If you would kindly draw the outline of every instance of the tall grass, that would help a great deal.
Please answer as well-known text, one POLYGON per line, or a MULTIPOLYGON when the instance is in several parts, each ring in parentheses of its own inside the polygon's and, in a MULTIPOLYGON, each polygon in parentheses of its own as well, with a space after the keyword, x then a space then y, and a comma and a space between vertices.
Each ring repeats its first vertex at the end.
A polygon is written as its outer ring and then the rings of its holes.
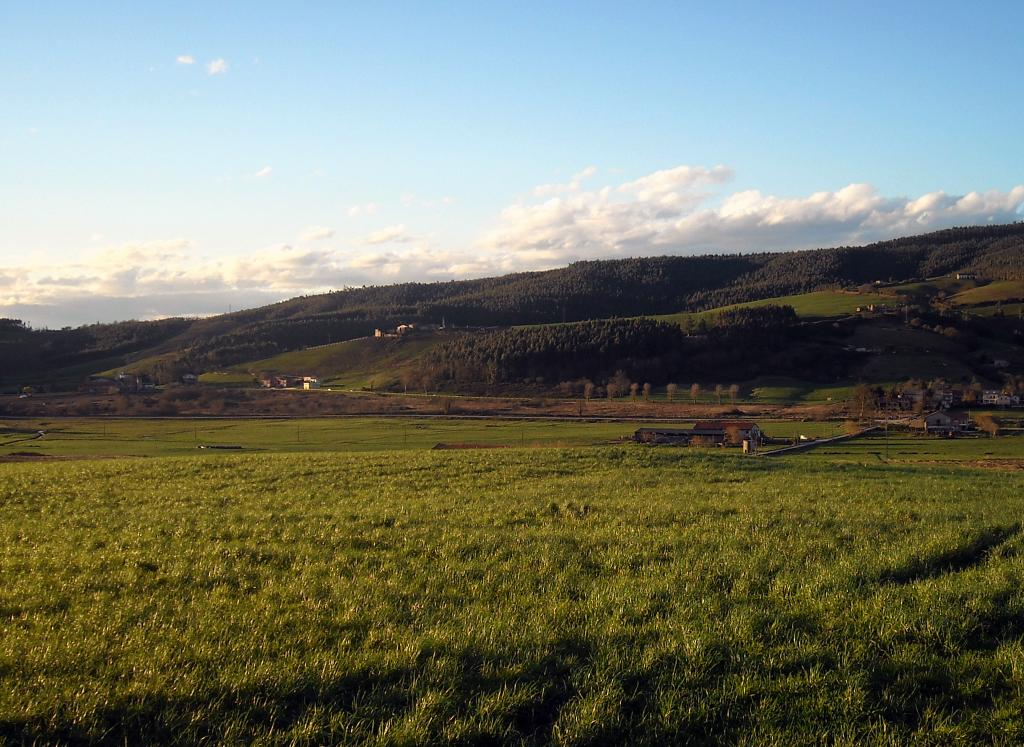
POLYGON ((1024 481, 1019 475, 938 467, 837 464, 821 458, 772 463, 717 454, 608 447, 588 450, 279 455, 0 465, 0 735, 11 742, 512 743, 602 744, 613 743, 1018 743, 1024 739, 1024 622, 1020 522, 1024 481))

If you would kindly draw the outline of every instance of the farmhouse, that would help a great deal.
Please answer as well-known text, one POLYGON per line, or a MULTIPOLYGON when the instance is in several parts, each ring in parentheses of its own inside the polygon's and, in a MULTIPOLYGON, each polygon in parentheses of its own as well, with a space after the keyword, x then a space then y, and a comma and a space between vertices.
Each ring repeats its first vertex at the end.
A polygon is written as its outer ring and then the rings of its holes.
POLYGON ((320 389, 320 383, 318 378, 314 376, 304 376, 302 382, 302 388, 306 390, 320 389))
POLYGON ((937 411, 924 416, 918 425, 927 433, 941 435, 953 435, 970 429, 971 425, 970 419, 962 414, 952 414, 941 411, 937 411))
POLYGON ((304 377, 291 375, 268 375, 260 377, 260 384, 265 388, 288 388, 298 386, 303 386, 305 378, 314 378, 312 377, 304 377))
POLYGON ((412 324, 400 324, 392 331, 387 331, 377 327, 374 331, 374 336, 376 339, 395 338, 404 336, 416 331, 416 326, 412 324))
POLYGON ((741 445, 744 441, 748 442, 751 448, 755 449, 761 444, 763 435, 756 423, 749 421, 726 420, 718 421, 701 421, 696 423, 691 431, 691 443, 698 445, 741 445))
POLYGON ((976 280, 978 276, 974 273, 964 272, 959 272, 955 274, 955 280, 976 280))

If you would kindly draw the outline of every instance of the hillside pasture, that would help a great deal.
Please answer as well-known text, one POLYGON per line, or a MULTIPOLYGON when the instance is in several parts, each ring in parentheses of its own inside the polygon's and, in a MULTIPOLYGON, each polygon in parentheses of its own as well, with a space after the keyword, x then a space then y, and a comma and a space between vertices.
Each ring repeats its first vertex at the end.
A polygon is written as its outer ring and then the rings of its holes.
POLYGON ((998 302, 1019 302, 1024 301, 1024 281, 1012 280, 996 281, 959 292, 950 299, 953 303, 963 306, 988 305, 998 302))
POLYGON ((294 351, 232 367, 234 372, 257 374, 264 371, 272 373, 319 376, 322 385, 347 389, 384 389, 400 382, 402 372, 416 365, 416 359, 444 338, 444 333, 420 333, 407 338, 363 338, 294 351))
POLYGON ((710 318, 725 311, 741 308, 758 308, 766 306, 791 306, 799 317, 806 319, 820 319, 846 316, 855 313, 856 308, 873 304, 893 304, 898 302, 898 296, 885 292, 862 292, 838 290, 823 290, 813 292, 768 298, 756 301, 729 305, 698 312, 684 312, 677 314, 652 316, 653 319, 684 324, 710 318))
POLYGON ((710 451, 607 447, 585 450, 440 452, 229 456, 214 462, 193 457, 0 466, 0 728, 0 741, 19 743, 261 743, 752 744, 1018 744, 1024 740, 1024 599, 1022 595, 1024 474, 917 465, 845 464, 815 456, 761 461, 710 451))

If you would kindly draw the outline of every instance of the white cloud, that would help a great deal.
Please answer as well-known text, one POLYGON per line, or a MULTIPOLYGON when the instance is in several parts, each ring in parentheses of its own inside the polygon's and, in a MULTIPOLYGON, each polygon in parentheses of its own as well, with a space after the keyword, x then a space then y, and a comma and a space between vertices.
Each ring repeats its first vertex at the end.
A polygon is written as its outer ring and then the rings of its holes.
POLYGON ((370 202, 360 205, 352 205, 347 208, 346 212, 349 217, 359 217, 364 215, 368 216, 376 214, 379 208, 378 204, 374 202, 370 202))
POLYGON ((484 236, 481 246, 519 268, 554 266, 578 259, 662 253, 694 253, 701 250, 743 251, 800 248, 861 243, 958 225, 1020 220, 1024 198, 1024 185, 1006 192, 994 191, 953 196, 938 192, 914 198, 881 196, 870 184, 851 184, 834 192, 823 191, 800 197, 767 195, 757 190, 712 195, 706 191, 731 179, 732 171, 724 166, 708 167, 681 166, 658 171, 623 183, 587 191, 568 185, 569 189, 534 191, 535 197, 554 195, 545 199, 523 200, 502 210, 495 227, 484 236))
POLYGON ((176 64, 183 65, 192 65, 196 62, 194 57, 190 55, 178 55, 175 60, 176 64))
POLYGON ((260 178, 266 178, 272 175, 273 171, 271 166, 267 165, 258 170, 254 175, 255 177, 260 178))
MULTIPOLYGON (((518 202, 502 210, 493 229, 465 248, 440 245, 402 224, 387 226, 341 246, 312 243, 333 237, 333 229, 313 225, 301 233, 299 245, 278 244, 234 256, 206 256, 188 239, 134 242, 98 248, 72 263, 9 265, 0 270, 0 314, 58 323, 222 310, 230 302, 238 306, 354 285, 478 276, 563 265, 576 259, 659 254, 691 254, 709 250, 748 251, 856 244, 952 226, 1021 220, 1024 203, 1024 185, 1010 189, 952 195, 937 191, 911 197, 885 197, 868 183, 800 196, 771 195, 755 189, 707 196, 700 191, 729 179, 728 169, 689 167, 660 171, 628 181, 518 202)), ((374 202, 350 207, 359 216, 377 211, 374 202)))
POLYGON ((579 191, 583 182, 597 174, 598 170, 596 166, 592 165, 571 176, 567 183, 552 183, 539 185, 533 189, 533 195, 537 197, 543 197, 579 191))
POLYGON ((720 165, 710 168, 688 166, 684 165, 669 169, 660 170, 619 186, 617 191, 625 193, 635 193, 640 200, 651 200, 681 190, 686 190, 698 185, 721 183, 732 178, 732 170, 720 165))
POLYGON ((380 229, 369 234, 363 239, 363 243, 372 245, 388 243, 404 243, 414 240, 407 234, 405 225, 400 224, 380 229))
POLYGON ((206 67, 209 76, 225 74, 229 68, 228 62, 222 58, 218 58, 208 62, 206 67))
POLYGON ((300 236, 300 240, 305 241, 315 241, 328 239, 333 237, 335 233, 334 229, 321 226, 313 226, 304 230, 300 236))

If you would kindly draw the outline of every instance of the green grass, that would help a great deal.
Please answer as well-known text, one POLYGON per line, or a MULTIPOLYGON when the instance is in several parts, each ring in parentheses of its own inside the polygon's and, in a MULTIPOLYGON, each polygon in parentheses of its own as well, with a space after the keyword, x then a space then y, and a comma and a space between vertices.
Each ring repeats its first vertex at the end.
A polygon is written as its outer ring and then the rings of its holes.
POLYGON ((962 291, 951 298, 951 302, 961 305, 969 305, 992 304, 997 302, 1014 301, 1021 301, 1024 297, 1024 281, 995 281, 982 286, 962 291))
POLYGON ((978 281, 970 280, 958 280, 952 276, 941 276, 920 281, 885 287, 885 291, 894 293, 922 298, 929 298, 941 291, 949 294, 953 294, 976 287, 978 281))
POLYGON ((264 455, 0 466, 0 742, 182 743, 555 744, 1019 744, 1024 738, 1024 602, 1022 598, 1024 475, 933 466, 845 464, 821 457, 757 460, 713 452, 609 447, 583 450, 264 455))
POLYGON ((199 380, 201 384, 214 386, 227 387, 246 387, 255 385, 256 381, 251 374, 242 372, 220 371, 216 372, 207 372, 200 375, 199 380))
POLYGON ((739 308, 756 308, 771 305, 791 305, 799 317, 810 319, 844 316, 854 313, 857 307, 866 306, 873 303, 893 304, 898 302, 898 297, 888 293, 860 293, 830 290, 770 298, 720 307, 701 312, 685 312, 677 314, 652 316, 651 318, 683 324, 691 320, 696 321, 702 318, 710 318, 724 311, 739 308))
POLYGON ((232 368, 237 373, 258 373, 262 371, 300 375, 317 375, 321 380, 322 385, 347 389, 383 388, 399 381, 402 371, 416 364, 416 359, 442 339, 442 334, 423 334, 406 339, 385 339, 363 338, 285 353, 266 359, 246 363, 232 368))
POLYGON ((926 437, 916 434, 894 431, 887 436, 881 433, 815 449, 815 456, 825 456, 840 461, 855 461, 869 463, 885 459, 895 462, 961 462, 1013 460, 1024 460, 1024 436, 1005 436, 990 438, 982 435, 953 439, 926 437))
MULTIPOLYGON (((439 444, 502 447, 518 446, 563 447, 595 446, 633 435, 634 430, 649 424, 637 422, 382 418, 265 419, 74 419, 27 421, 0 421, 0 456, 15 454, 56 457, 140 457, 200 455, 208 457, 223 456, 227 450, 197 448, 201 445, 241 446, 243 450, 266 452, 353 452, 430 449, 439 444), (32 438, 40 430, 46 431, 43 438, 32 438)), ((797 434, 822 435, 834 432, 835 424, 758 420, 768 435, 790 438, 797 434)), ((688 423, 668 427, 689 428, 688 423)))
POLYGON ((744 391, 750 391, 752 401, 763 403, 789 403, 798 402, 813 403, 842 402, 850 399, 855 384, 851 383, 825 384, 796 379, 790 377, 775 376, 771 377, 763 377, 747 383, 743 386, 744 391))

